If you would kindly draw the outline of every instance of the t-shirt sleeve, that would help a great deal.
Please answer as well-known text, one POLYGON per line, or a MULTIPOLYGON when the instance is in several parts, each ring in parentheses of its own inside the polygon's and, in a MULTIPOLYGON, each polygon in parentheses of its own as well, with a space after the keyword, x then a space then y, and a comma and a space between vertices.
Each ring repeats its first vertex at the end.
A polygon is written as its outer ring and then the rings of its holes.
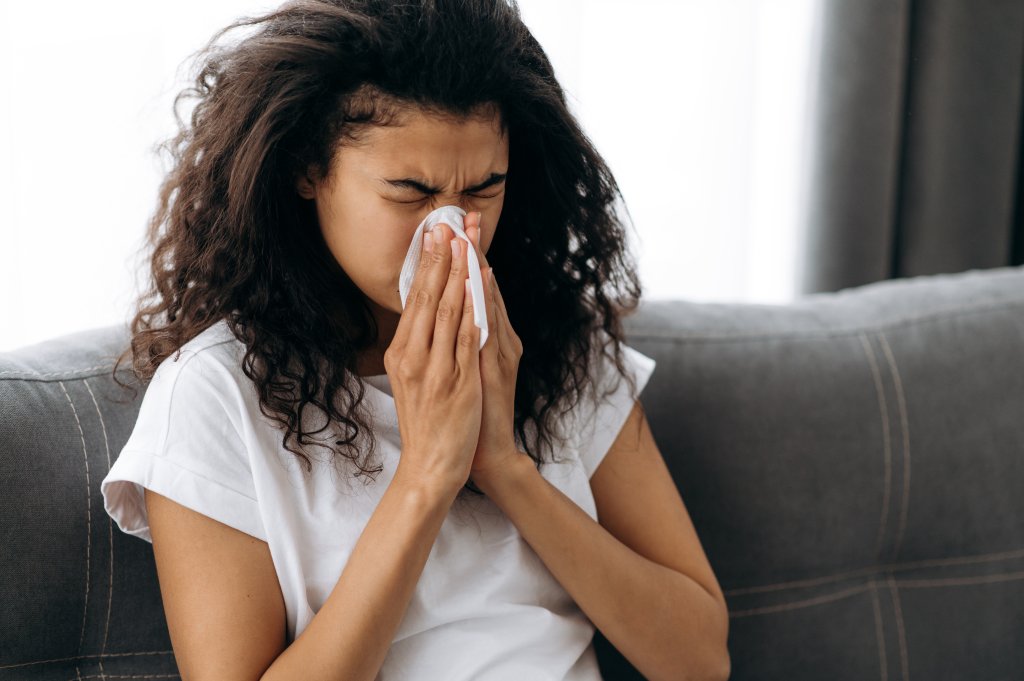
POLYGON ((133 431, 101 485, 105 510, 123 532, 152 542, 142 488, 147 488, 193 510, 264 541, 267 539, 256 496, 250 449, 241 435, 243 407, 240 389, 231 370, 203 351, 183 351, 176 359, 173 353, 160 365, 147 387, 133 431))
MULTIPOLYGON (((636 393, 632 392, 630 383, 618 370, 613 359, 598 348, 593 366, 593 384, 584 391, 577 406, 572 420, 576 449, 588 479, 593 475, 614 442, 630 413, 636 400, 646 385, 656 366, 656 360, 623 343, 623 362, 626 370, 636 381, 636 393)), ((607 336, 601 334, 602 343, 607 336)), ((607 352, 613 352, 610 345, 607 352)))

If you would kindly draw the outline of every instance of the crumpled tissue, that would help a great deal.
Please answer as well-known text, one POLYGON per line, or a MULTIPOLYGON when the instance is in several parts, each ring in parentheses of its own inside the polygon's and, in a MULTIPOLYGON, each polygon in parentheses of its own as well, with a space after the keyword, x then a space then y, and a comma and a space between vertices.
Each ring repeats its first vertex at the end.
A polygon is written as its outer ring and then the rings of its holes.
POLYGON ((465 241, 464 248, 467 254, 470 289, 473 305, 474 324, 480 329, 480 349, 485 343, 489 332, 487 318, 481 268, 474 246, 465 232, 463 219, 467 212, 458 206, 446 205, 438 208, 427 215, 414 232, 399 278, 399 289, 403 311, 405 309, 408 296, 420 261, 425 233, 438 223, 447 224, 457 237, 465 241))

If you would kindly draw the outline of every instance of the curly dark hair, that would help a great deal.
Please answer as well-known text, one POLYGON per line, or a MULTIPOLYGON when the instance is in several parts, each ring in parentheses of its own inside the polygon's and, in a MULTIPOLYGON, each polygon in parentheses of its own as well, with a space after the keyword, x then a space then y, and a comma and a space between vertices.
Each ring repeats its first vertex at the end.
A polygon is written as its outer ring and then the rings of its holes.
POLYGON ((197 54, 194 82, 174 99, 179 132, 159 146, 173 158, 148 227, 145 248, 152 279, 130 323, 131 343, 113 369, 130 353, 134 375, 147 383, 163 359, 221 319, 247 348, 242 369, 257 387, 261 411, 283 429, 283 447, 312 465, 302 446, 312 442, 301 426, 304 408, 320 409, 346 436, 329 449, 355 462, 357 476, 383 470, 369 462, 376 444, 368 416, 359 410, 366 388, 356 377, 356 356, 378 342, 378 328, 364 297, 330 253, 319 228, 314 202, 299 196, 294 183, 311 167, 326 176, 336 149, 368 126, 391 126, 404 106, 466 118, 483 105, 496 105, 510 144, 505 204, 487 257, 496 273, 504 273, 502 292, 511 322, 523 344, 515 397, 514 431, 538 467, 545 461, 541 448, 553 448, 559 418, 576 405, 591 376, 595 347, 613 345, 616 368, 624 376, 622 317, 638 306, 640 287, 616 207, 625 204, 612 173, 572 115, 547 56, 523 22, 515 0, 295 0, 260 16, 244 17, 217 32, 197 54), (250 29, 242 39, 221 46, 223 35, 240 27, 250 29), (356 442, 361 427, 370 434, 369 452, 361 452, 356 442), (184 124, 178 106, 195 99, 189 124, 184 124), (528 441, 526 425, 536 426, 536 442, 528 441))

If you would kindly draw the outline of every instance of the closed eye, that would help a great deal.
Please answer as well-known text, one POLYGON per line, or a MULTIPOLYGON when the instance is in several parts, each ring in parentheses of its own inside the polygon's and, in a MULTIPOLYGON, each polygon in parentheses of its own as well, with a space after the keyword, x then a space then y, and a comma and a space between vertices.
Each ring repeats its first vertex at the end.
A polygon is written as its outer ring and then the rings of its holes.
MULTIPOLYGON (((392 202, 402 204, 418 204, 430 198, 428 195, 419 199, 410 201, 403 201, 395 199, 390 199, 392 202)), ((502 191, 491 195, 484 195, 470 194, 471 197, 482 199, 489 199, 496 198, 501 195, 502 191)))
MULTIPOLYGON (((441 194, 443 190, 430 186, 426 180, 414 178, 390 179, 380 178, 379 181, 383 187, 392 189, 397 188, 408 191, 415 191, 427 197, 441 194)), ((503 185, 507 177, 507 173, 491 173, 489 178, 478 184, 463 190, 460 195, 483 199, 494 199, 504 191, 503 186, 496 194, 486 195, 474 193, 486 190, 497 185, 503 185)), ((422 203, 426 198, 422 198, 412 201, 392 200, 393 202, 403 204, 410 204, 422 203)))

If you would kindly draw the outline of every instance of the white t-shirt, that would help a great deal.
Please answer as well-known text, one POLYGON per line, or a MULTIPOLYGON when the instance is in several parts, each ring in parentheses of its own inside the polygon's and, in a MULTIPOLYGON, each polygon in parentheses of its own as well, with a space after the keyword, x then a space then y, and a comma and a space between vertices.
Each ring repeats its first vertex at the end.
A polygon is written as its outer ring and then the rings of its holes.
MULTIPOLYGON (((282 431, 260 411, 255 386, 241 370, 245 347, 221 320, 163 360, 147 388, 133 432, 101 486, 105 509, 121 530, 151 542, 142 488, 148 488, 204 515, 268 542, 286 605, 288 644, 301 634, 332 591, 358 539, 391 480, 401 452, 397 418, 386 375, 363 377, 378 441, 372 462, 384 465, 374 481, 353 478, 348 458, 335 468, 326 449, 316 446, 303 448, 313 458, 312 474, 281 443, 282 431)), ((510 680, 593 681, 601 679, 591 641, 595 628, 500 509, 487 498, 463 491, 444 520, 377 680, 510 680)), ((572 451, 558 453, 562 463, 543 463, 539 472, 596 520, 596 508, 588 480, 608 450, 634 404, 627 381, 619 380, 616 392, 600 405, 582 398, 571 417, 572 451)), ((625 359, 641 391, 654 369, 655 361, 626 345, 625 359)), ((608 378, 615 365, 605 358, 598 375, 608 378)), ((315 436, 331 443, 338 438, 332 428, 315 436)))

